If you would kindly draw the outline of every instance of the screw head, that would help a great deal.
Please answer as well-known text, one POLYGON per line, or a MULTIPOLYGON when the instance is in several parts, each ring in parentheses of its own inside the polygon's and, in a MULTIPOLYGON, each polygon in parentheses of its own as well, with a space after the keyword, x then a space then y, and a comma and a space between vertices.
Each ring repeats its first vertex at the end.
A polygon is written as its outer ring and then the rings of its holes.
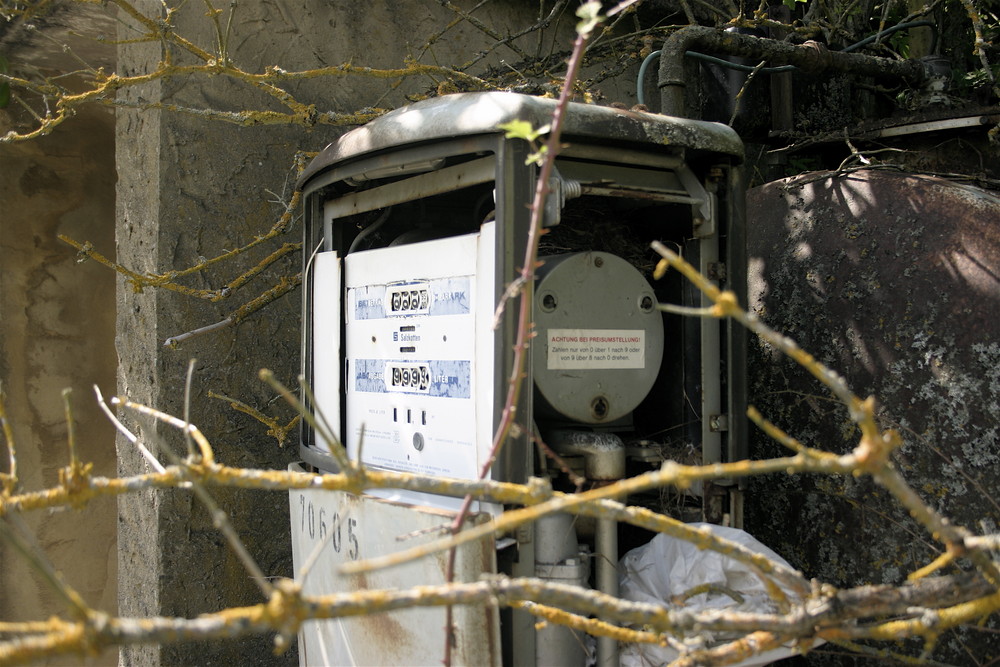
POLYGON ((540 301, 541 309, 545 312, 553 312, 557 307, 558 301, 555 295, 549 291, 540 295, 540 301))
POLYGON ((602 396, 596 396, 591 403, 591 413, 594 418, 598 420, 602 420, 607 417, 610 411, 610 406, 606 397, 602 396))

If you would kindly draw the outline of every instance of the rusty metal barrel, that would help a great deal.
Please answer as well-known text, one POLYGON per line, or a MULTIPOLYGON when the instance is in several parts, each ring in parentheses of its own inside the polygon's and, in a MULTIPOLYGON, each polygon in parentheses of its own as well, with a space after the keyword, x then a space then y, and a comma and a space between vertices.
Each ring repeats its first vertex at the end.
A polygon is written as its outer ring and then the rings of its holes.
MULTIPOLYGON (((882 426, 898 428, 906 444, 894 456, 899 469, 924 500, 973 532, 996 532, 1000 514, 996 491, 1000 486, 1000 198, 996 193, 939 178, 884 171, 864 171, 836 177, 821 173, 770 183, 750 191, 747 204, 751 307, 773 327, 791 336, 805 349, 843 375, 858 396, 876 396, 882 426)), ((932 559, 942 548, 882 490, 866 477, 777 476, 755 481, 747 498, 747 529, 809 575, 837 584, 897 583, 932 559)), ((750 403, 805 444, 836 452, 848 452, 859 440, 844 408, 807 374, 759 343, 750 342, 750 403)), ((788 452, 758 433, 752 445, 755 457, 780 456, 788 452)), ((961 650, 952 635, 942 637, 940 651, 961 650)), ((975 631, 966 642, 997 641, 975 631)), ((942 652, 931 657, 951 662, 942 652)), ((950 653, 959 664, 966 658, 950 653)))

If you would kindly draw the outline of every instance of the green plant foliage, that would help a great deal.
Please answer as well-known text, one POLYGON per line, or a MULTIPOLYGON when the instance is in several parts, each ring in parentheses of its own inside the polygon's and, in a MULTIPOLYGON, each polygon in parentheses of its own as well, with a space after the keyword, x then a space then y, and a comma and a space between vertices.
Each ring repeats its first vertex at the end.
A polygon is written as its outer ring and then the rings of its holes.
POLYGON ((547 124, 539 128, 535 129, 528 121, 520 120, 516 120, 498 126, 499 129, 504 130, 506 139, 522 139, 530 142, 534 142, 541 136, 550 132, 550 125, 547 124))
POLYGON ((601 4, 598 0, 590 0, 579 7, 576 14, 581 20, 577 23, 576 28, 577 34, 583 36, 589 35, 597 25, 601 22, 602 18, 600 14, 601 4))
POLYGON ((536 140, 543 135, 549 133, 551 127, 548 123, 536 129, 529 122, 522 120, 516 120, 508 123, 499 125, 498 128, 504 130, 506 139, 522 139, 530 143, 535 150, 526 158, 525 164, 540 164, 547 151, 547 145, 537 146, 536 140))

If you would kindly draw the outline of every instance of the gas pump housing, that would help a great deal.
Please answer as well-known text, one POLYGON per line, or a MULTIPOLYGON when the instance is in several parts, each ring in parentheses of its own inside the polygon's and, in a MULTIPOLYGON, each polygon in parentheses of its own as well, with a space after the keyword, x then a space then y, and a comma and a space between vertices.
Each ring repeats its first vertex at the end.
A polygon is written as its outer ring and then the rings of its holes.
MULTIPOLYGON (((491 92, 450 95, 414 103, 346 133, 315 158, 300 178, 304 204, 303 373, 315 397, 310 405, 353 459, 373 468, 444 478, 477 479, 487 463, 506 398, 516 336, 516 300, 504 296, 521 273, 538 170, 528 141, 507 137, 500 126, 518 119, 538 128, 550 123, 556 101, 511 93, 491 92)), ((554 487, 573 490, 565 471, 538 445, 542 443, 591 485, 606 484, 672 460, 704 464, 745 458, 745 334, 725 321, 664 315, 657 303, 704 306, 703 297, 675 275, 653 282, 654 238, 678 251, 707 276, 745 302, 745 226, 740 172, 744 146, 734 131, 725 125, 571 102, 545 214, 538 275, 521 297, 531 301, 534 330, 514 430, 488 473, 497 481, 524 483, 531 477, 546 477, 554 487)), ((462 498, 403 489, 379 489, 357 496, 333 491, 291 491, 295 572, 307 561, 314 563, 303 583, 307 592, 321 593, 444 582, 443 565, 433 559, 362 579, 331 574, 339 563, 408 548, 452 520, 462 498)), ((581 523, 556 514, 533 528, 460 549, 457 579, 471 581, 488 572, 535 576, 617 592, 616 562, 624 550, 650 538, 611 522, 581 523)), ((429 664, 438 662, 445 642, 443 610, 437 608, 307 623, 299 640, 303 664, 429 664), (372 631, 392 638, 372 643, 372 631)), ((529 614, 484 608, 463 608, 452 629, 459 664, 584 665, 587 643, 557 625, 537 632, 529 614)), ((740 524, 741 490, 723 481, 674 497, 629 497, 628 501, 688 519, 740 524)), ((337 472, 330 441, 305 426, 296 469, 337 472)), ((489 522, 504 507, 488 501, 474 504, 469 523, 489 522)), ((613 641, 597 645, 598 664, 618 664, 613 641)))

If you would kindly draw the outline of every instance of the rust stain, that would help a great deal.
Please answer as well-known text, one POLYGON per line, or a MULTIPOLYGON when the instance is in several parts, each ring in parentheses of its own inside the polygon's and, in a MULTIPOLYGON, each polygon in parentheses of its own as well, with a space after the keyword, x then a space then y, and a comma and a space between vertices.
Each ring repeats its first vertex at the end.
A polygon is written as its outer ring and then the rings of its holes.
MULTIPOLYGON (((371 642, 377 643, 379 647, 378 656, 385 658, 396 658, 395 662, 402 664, 406 657, 414 653, 409 647, 415 641, 419 641, 421 637, 416 637, 402 624, 394 617, 394 613, 380 613, 378 614, 369 614, 353 619, 364 629, 365 635, 359 638, 362 645, 371 642)), ((366 574, 363 573, 356 576, 356 590, 371 590, 366 574)))

